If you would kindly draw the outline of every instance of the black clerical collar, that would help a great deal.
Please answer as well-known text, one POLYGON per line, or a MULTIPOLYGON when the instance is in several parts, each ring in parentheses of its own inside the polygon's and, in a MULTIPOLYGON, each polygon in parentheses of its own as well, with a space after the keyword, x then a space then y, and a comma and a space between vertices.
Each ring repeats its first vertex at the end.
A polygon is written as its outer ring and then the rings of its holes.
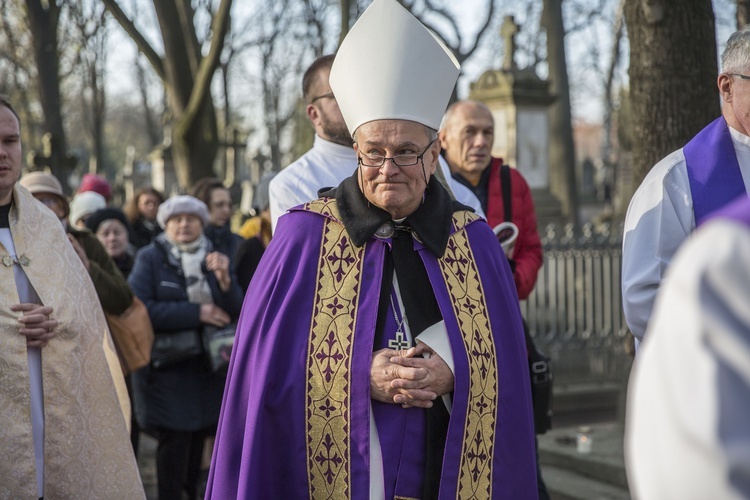
MULTIPOLYGON (((423 244, 437 257, 441 257, 445 250, 451 229, 452 212, 468 208, 457 202, 453 202, 445 189, 433 176, 429 182, 424 202, 402 222, 395 225, 412 231, 423 244)), ((356 170, 353 175, 345 180, 336 188, 320 194, 324 196, 335 197, 341 218, 355 246, 363 246, 381 226, 392 221, 390 214, 384 210, 369 203, 359 188, 356 170)))
POLYGON ((5 205, 0 206, 0 228, 10 228, 9 219, 9 214, 12 203, 12 201, 5 205))

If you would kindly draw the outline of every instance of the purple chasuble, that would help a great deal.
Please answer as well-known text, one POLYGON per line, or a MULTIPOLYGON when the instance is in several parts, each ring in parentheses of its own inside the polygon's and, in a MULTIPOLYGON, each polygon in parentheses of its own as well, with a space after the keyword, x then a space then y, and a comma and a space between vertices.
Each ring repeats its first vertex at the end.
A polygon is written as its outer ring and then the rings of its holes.
POLYGON ((729 128, 724 118, 720 117, 700 131, 683 149, 692 196, 694 216, 696 223, 696 227, 701 224, 710 213, 720 208, 746 192, 729 128))
MULTIPOLYGON (((207 490, 206 499, 305 498, 344 498, 369 499, 370 482, 369 415, 370 406, 369 379, 385 256, 390 241, 373 237, 362 248, 353 246, 342 224, 305 206, 283 216, 253 278, 243 306, 229 368, 207 490), (320 343, 312 342, 324 324, 320 343), (321 386, 334 388, 320 393, 321 386)), ((534 439, 527 360, 519 306, 511 271, 489 226, 476 216, 458 212, 465 220, 454 219, 452 233, 444 256, 439 260, 416 239, 413 245, 424 263, 440 312, 444 319, 454 359, 454 391, 439 488, 439 498, 537 498, 534 439)), ((373 403, 383 455, 387 494, 421 496, 424 441, 424 410, 373 403)), ((392 316, 384 334, 384 343, 396 328, 392 316)), ((325 199, 310 204, 330 203, 325 199)))

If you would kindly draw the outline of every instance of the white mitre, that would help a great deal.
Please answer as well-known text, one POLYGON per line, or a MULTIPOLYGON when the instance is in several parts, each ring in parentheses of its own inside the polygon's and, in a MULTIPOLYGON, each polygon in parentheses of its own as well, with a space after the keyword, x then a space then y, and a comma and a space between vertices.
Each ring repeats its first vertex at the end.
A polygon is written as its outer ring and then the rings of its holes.
POLYGON ((349 130, 352 135, 359 126, 370 121, 385 119, 397 119, 414 121, 438 130, 460 71, 460 66, 454 56, 441 41, 408 11, 395 0, 374 0, 351 29, 337 52, 329 77, 330 85, 349 130))

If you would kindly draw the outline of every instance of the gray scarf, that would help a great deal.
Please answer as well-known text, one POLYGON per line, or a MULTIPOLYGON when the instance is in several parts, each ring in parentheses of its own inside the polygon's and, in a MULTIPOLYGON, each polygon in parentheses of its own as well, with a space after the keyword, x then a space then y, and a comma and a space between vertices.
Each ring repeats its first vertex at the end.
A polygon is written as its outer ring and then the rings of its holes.
POLYGON ((188 298, 189 302, 198 304, 213 303, 213 299, 210 287, 202 269, 202 265, 205 259, 207 251, 208 242, 202 233, 199 238, 192 242, 188 243, 179 243, 174 241, 167 236, 166 240, 170 245, 170 251, 175 258, 180 262, 186 281, 188 298))

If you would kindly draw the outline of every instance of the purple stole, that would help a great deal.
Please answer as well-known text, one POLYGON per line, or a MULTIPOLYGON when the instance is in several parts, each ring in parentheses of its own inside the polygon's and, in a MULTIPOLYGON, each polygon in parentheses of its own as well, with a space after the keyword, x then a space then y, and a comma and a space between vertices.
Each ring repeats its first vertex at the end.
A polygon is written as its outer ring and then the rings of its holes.
POLYGON ((750 229, 750 197, 746 196, 743 196, 738 199, 728 204, 721 209, 711 214, 710 219, 720 218, 733 220, 742 223, 750 229))
POLYGON ((701 224, 710 213, 720 208, 746 192, 729 128, 723 117, 719 117, 701 131, 683 147, 692 198, 694 215, 696 227, 701 224))

